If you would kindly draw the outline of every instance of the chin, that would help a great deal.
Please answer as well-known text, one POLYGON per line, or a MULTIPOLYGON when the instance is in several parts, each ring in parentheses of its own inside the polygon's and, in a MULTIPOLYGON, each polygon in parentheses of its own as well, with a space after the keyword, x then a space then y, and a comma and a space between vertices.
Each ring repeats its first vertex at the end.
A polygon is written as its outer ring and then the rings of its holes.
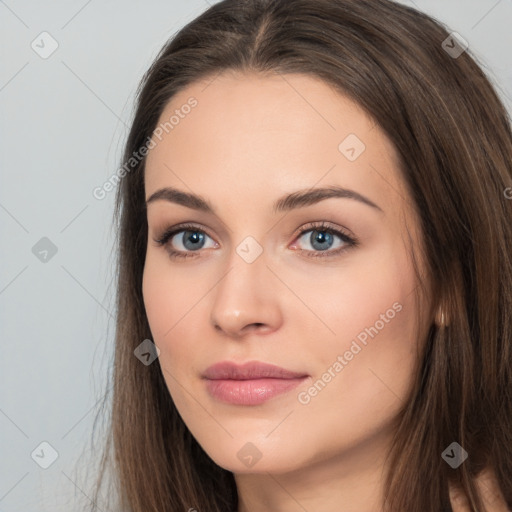
POLYGON ((291 472, 300 468, 305 462, 302 458, 298 458, 297 454, 301 452, 301 446, 288 444, 287 446, 283 444, 283 440, 277 439, 272 442, 263 439, 260 441, 256 440, 252 441, 243 440, 239 441, 231 439, 228 445, 217 445, 214 447, 203 447, 211 459, 219 466, 231 472, 238 474, 271 473, 275 474, 291 472))

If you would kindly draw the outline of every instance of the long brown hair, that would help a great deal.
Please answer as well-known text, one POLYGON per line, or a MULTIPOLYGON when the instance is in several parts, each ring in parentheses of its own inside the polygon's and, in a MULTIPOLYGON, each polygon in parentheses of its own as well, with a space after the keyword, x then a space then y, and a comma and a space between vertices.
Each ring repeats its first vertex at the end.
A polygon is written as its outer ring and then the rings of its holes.
MULTIPOLYGON (((452 511, 447 490, 450 482, 465 492, 473 511, 485 511, 474 478, 485 468, 492 468, 508 506, 512 506, 512 248, 512 138, 510 118, 496 92, 469 49, 458 55, 448 50, 460 47, 447 28, 422 12, 387 0, 225 0, 215 4, 179 31, 163 48, 143 78, 138 90, 136 110, 124 153, 126 163, 147 144, 167 103, 177 92, 199 79, 212 78, 226 70, 272 73, 301 73, 320 78, 363 107, 391 139, 400 157, 400 170, 421 221, 423 255, 429 274, 423 285, 434 291, 434 309, 441 304, 449 323, 443 329, 432 323, 425 340, 409 394, 397 419, 396 435, 389 455, 390 469, 386 482, 386 510, 414 512, 452 511), (440 455, 454 441, 470 455, 457 469, 451 468, 440 455)), ((134 355, 135 348, 151 334, 142 299, 142 280, 147 240, 144 180, 145 157, 140 159, 120 178, 115 214, 118 229, 117 308, 112 407, 107 438, 97 482, 98 491, 107 466, 112 468, 119 510, 135 512, 178 511, 221 512, 236 511, 238 500, 233 474, 216 465, 197 443, 181 419, 168 392, 158 359, 146 367, 134 355)))

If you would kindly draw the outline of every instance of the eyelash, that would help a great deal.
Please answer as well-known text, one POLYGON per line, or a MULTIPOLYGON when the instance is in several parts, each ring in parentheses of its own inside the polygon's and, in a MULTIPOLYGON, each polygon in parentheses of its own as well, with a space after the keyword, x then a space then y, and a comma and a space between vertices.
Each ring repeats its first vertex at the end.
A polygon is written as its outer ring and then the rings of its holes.
MULTIPOLYGON (((316 258, 327 258, 336 256, 346 251, 359 245, 358 240, 335 228, 331 227, 328 223, 321 222, 319 223, 311 223, 302 227, 296 237, 297 240, 305 233, 309 231, 314 231, 325 232, 339 237, 347 245, 331 251, 321 251, 299 250, 300 252, 311 253, 315 253, 307 257, 316 258)), ((159 239, 154 240, 158 247, 165 246, 174 235, 183 231, 190 231, 204 234, 210 236, 198 226, 193 224, 182 224, 166 230, 159 239)), ((199 251, 185 252, 167 248, 170 258, 184 258, 195 257, 194 253, 201 252, 199 251)))

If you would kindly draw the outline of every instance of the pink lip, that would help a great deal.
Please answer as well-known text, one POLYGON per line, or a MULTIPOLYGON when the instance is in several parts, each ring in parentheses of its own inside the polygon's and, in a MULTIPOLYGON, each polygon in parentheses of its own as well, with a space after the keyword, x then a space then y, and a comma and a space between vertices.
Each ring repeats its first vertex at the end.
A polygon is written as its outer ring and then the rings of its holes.
POLYGON ((291 390, 297 386, 309 376, 304 373, 293 372, 277 366, 255 361, 240 365, 226 361, 214 365, 208 368, 203 374, 209 393, 214 397, 227 403, 239 405, 257 405, 265 402, 273 397, 291 390))

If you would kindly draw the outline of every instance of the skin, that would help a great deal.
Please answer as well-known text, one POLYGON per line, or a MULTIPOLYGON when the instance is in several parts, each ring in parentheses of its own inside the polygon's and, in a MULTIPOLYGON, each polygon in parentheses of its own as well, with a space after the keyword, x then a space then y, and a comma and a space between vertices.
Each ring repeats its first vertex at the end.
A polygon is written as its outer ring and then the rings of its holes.
MULTIPOLYGON (((159 188, 170 186, 201 195, 214 205, 216 216, 160 199, 147 205, 148 241, 143 280, 144 303, 166 384, 179 413, 197 441, 217 464, 234 473, 242 512, 321 510, 325 512, 375 512, 381 510, 384 458, 393 431, 392 423, 410 386, 420 342, 432 318, 417 318, 414 289, 418 285, 410 257, 409 233, 414 244, 420 244, 418 221, 399 171, 396 151, 384 133, 356 104, 317 79, 303 75, 270 76, 225 72, 215 78, 192 84, 173 97, 160 118, 163 123, 193 95, 199 103, 148 152, 145 180, 146 200, 159 188), (309 374, 307 382, 258 406, 231 405, 218 401, 208 393, 200 374, 212 364, 227 360, 242 362, 258 360, 309 374), (274 214, 271 206, 278 197, 297 190, 334 185, 354 190, 380 206, 382 212, 353 199, 332 198, 287 212, 274 214), (351 346, 357 335, 377 322, 396 302, 402 307, 356 355, 307 404, 299 403, 298 393, 307 391, 351 346), (323 252, 311 244, 311 230, 299 236, 299 227, 322 220, 358 239, 359 245, 332 257, 314 258, 311 254, 323 252), (169 228, 185 222, 195 224, 205 235, 204 247, 194 251, 184 246, 183 231, 174 235, 165 248, 154 243, 169 228), (352 132, 367 146, 357 159, 350 162, 337 147, 352 132), (254 238, 264 251, 250 264, 235 251, 248 235, 254 238), (262 457, 250 468, 236 455, 248 441, 257 447, 262 457), (172 259, 167 249, 191 253, 190 259, 172 259), (414 329, 419 320, 420 334, 414 329)), ((336 235, 326 250, 332 252, 346 243, 336 235)), ((428 311, 427 297, 420 310, 428 311)))
MULTIPOLYGON (((494 472, 491 468, 487 468, 479 474, 475 481, 479 493, 482 499, 486 511, 493 512, 511 512, 507 506, 503 494, 500 489, 494 472)), ((450 486, 449 491, 453 512, 472 512, 467 496, 460 490, 450 486)))

